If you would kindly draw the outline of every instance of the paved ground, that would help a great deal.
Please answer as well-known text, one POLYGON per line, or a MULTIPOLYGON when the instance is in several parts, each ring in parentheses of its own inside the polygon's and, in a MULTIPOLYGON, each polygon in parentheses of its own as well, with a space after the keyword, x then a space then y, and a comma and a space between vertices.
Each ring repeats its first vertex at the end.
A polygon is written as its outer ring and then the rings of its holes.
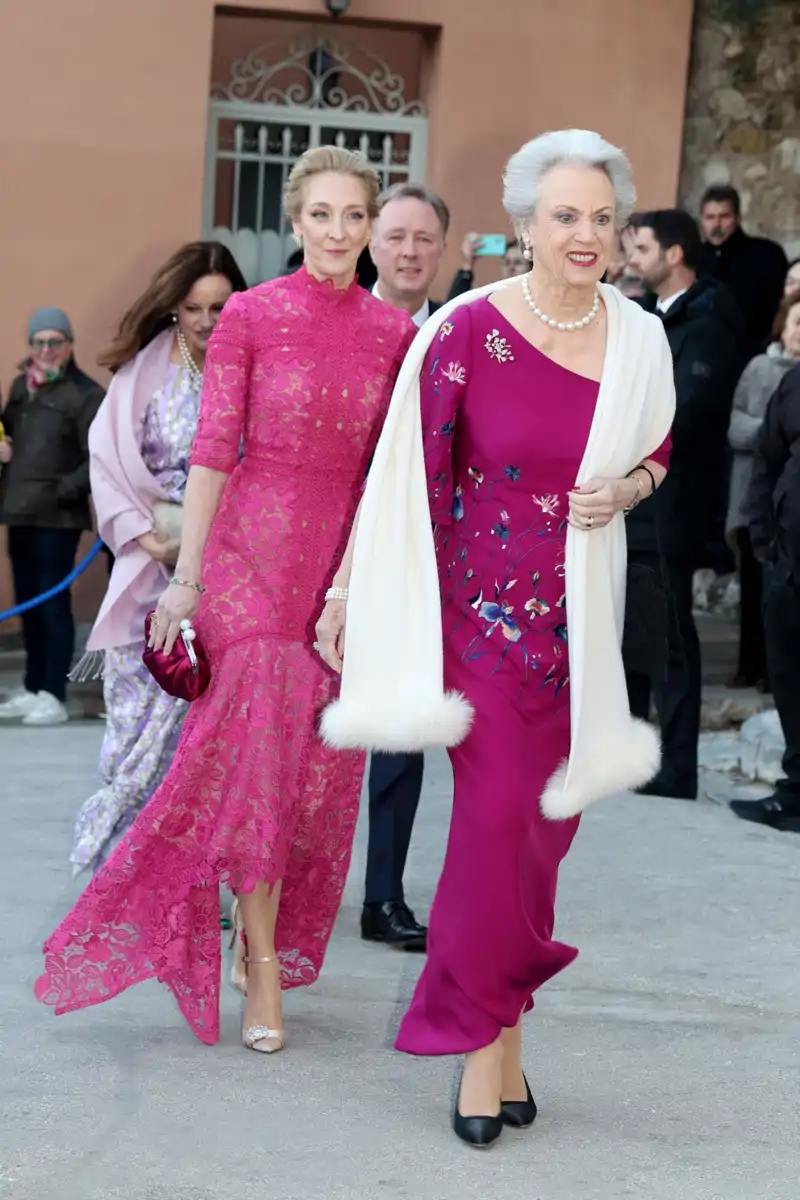
MULTIPOLYGON (((159 985, 145 985, 100 1008, 59 1018, 34 1003, 30 988, 40 966, 39 946, 76 895, 66 865, 73 813, 92 787, 102 725, 87 721, 54 730, 0 729, 2 837, 0 887, 2 909, 0 1195, 28 1200, 521 1200, 797 1200, 800 1174, 797 915, 800 910, 800 839, 741 825, 720 806, 624 797, 590 809, 563 874, 558 932, 582 948, 580 960, 543 993, 528 1026, 527 1067, 542 1112, 529 1134, 508 1134, 484 1156, 457 1144, 447 1125, 456 1065, 450 1060, 412 1060, 391 1051, 392 1035, 419 968, 419 959, 360 944, 356 932, 364 840, 362 825, 351 881, 322 979, 312 990, 291 994, 286 1002, 290 1047, 271 1060, 239 1049, 236 994, 224 991, 223 1042, 211 1050, 195 1041, 159 985)), ((449 781, 446 759, 432 758, 410 866, 409 892, 423 914, 429 903, 446 835, 449 781)))

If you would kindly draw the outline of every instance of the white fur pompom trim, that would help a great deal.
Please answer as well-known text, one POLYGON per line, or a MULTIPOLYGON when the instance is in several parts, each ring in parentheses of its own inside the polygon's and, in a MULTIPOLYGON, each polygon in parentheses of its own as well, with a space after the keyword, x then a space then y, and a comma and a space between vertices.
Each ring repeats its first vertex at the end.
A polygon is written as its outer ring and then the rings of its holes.
POLYGON ((541 797, 541 808, 544 815, 551 820, 562 820, 575 816, 595 800, 637 787, 649 781, 657 774, 661 761, 660 739, 654 728, 645 722, 632 718, 623 739, 616 739, 610 744, 606 743, 593 759, 591 775, 582 780, 572 780, 567 784, 567 762, 563 763, 550 778, 541 797))
POLYGON ((474 714, 471 706, 461 693, 449 692, 426 700, 420 697, 398 698, 387 706, 363 706, 341 698, 328 706, 322 714, 320 728, 323 741, 334 749, 359 749, 392 753, 418 752, 437 747, 456 746, 467 736, 474 714))

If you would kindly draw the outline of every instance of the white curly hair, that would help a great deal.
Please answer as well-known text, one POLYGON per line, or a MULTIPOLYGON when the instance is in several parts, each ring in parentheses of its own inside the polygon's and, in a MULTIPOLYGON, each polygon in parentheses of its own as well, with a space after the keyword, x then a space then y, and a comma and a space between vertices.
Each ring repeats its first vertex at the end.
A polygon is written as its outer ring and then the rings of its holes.
POLYGON ((512 220, 518 236, 534 215, 543 179, 550 170, 559 165, 579 165, 603 170, 611 182, 615 199, 615 223, 620 230, 626 225, 636 205, 636 193, 632 178, 631 164, 624 151, 608 142, 597 133, 589 130, 573 129, 546 133, 529 141, 509 159, 504 175, 503 206, 512 220))

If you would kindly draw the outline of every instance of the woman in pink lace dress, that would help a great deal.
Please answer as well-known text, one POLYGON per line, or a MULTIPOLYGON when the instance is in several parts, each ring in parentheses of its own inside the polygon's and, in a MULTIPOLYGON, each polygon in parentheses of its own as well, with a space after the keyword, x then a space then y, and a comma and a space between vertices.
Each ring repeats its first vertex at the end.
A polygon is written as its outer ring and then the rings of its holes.
POLYGON ((327 750, 317 735, 317 718, 339 684, 313 651, 313 624, 340 556, 400 363, 415 331, 410 319, 372 297, 355 283, 356 260, 369 239, 379 180, 360 155, 331 148, 307 151, 291 173, 284 198, 288 216, 305 249, 304 269, 230 298, 208 347, 200 417, 185 500, 182 543, 175 579, 159 601, 157 640, 171 647, 182 619, 192 617, 212 664, 212 680, 208 691, 191 706, 171 771, 126 836, 45 946, 46 972, 37 983, 37 997, 61 1013, 107 1000, 135 983, 155 976, 170 988, 197 1037, 210 1044, 218 1040, 220 963, 218 884, 224 880, 238 896, 247 953, 240 953, 234 976, 246 996, 243 1038, 247 1047, 270 1053, 284 1046, 281 989, 314 983, 319 973, 343 889, 351 853, 364 756, 327 750))

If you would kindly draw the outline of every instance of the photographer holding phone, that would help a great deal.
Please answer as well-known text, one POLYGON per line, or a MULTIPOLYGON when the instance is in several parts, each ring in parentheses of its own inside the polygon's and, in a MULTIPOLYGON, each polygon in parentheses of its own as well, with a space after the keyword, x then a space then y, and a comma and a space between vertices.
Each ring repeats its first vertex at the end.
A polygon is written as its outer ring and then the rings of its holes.
POLYGON ((530 269, 530 264, 525 260, 522 249, 517 239, 509 238, 502 234, 486 235, 471 233, 466 236, 462 244, 462 267, 455 273, 447 300, 452 300, 472 289, 474 282, 475 259, 479 257, 497 257, 503 259, 503 277, 508 278, 524 274, 530 269))

